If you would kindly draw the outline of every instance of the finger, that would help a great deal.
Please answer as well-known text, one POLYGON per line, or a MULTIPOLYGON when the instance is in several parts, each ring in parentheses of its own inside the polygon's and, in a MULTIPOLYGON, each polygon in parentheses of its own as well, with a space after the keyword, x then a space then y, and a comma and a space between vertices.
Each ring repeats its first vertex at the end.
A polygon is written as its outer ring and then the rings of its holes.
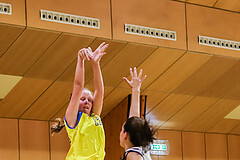
POLYGON ((131 87, 132 87, 131 84, 131 82, 125 77, 122 78, 126 81, 124 82, 128 82, 126 83, 131 87))
POLYGON ((87 49, 84 50, 84 55, 87 60, 90 60, 90 58, 89 58, 87 49))
POLYGON ((138 76, 138 79, 141 79, 142 75, 142 70, 141 68, 138 76))
POLYGON ((105 43, 104 41, 103 43, 101 43, 97 49, 101 49, 105 43))
POLYGON ((147 75, 145 75, 141 80, 142 83, 147 77, 147 75))
POLYGON ((92 51, 91 47, 88 47, 89 50, 92 54, 92 51))
POLYGON ((136 67, 134 67, 134 77, 137 77, 137 74, 136 67))
POLYGON ((87 53, 87 55, 91 60, 93 58, 92 53, 89 49, 86 49, 87 53))
POLYGON ((109 44, 105 44, 107 45, 104 45, 101 49, 102 53, 103 52, 108 48, 109 44))
POLYGON ((130 69, 130 74, 133 80, 133 72, 131 67, 130 69))

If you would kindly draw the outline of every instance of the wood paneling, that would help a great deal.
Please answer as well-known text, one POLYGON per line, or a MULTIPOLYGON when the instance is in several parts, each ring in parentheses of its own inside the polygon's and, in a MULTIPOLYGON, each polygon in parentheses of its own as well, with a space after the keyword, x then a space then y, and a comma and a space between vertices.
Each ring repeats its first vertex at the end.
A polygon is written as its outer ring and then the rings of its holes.
MULTIPOLYGON (((214 86, 216 82, 215 82, 219 77, 221 82, 223 79, 221 76, 237 63, 239 61, 232 59, 230 59, 222 57, 213 56, 213 57, 203 65, 194 73, 177 88, 172 92, 180 94, 198 95, 202 95, 201 92, 209 93, 208 90, 211 86, 212 85, 214 86)), ((226 94, 225 92, 217 93, 221 91, 217 90, 213 90, 216 92, 211 92, 211 96, 217 97, 222 96, 226 94)), ((233 79, 229 77, 230 78, 229 82, 233 79)), ((205 96, 204 93, 203 96, 205 96)), ((227 81, 226 79, 225 82, 227 81)))
MULTIPOLYGON (((237 63, 221 76, 214 82, 209 85, 200 95, 211 97, 222 97, 224 96, 238 86, 239 86, 240 80, 240 76, 239 72, 240 68, 240 65, 239 60, 237 63)), ((233 63, 235 63, 234 60, 233 63)), ((216 65, 215 67, 217 67, 216 65)), ((225 70, 224 68, 223 70, 225 70)), ((212 71, 211 69, 210 71, 212 71)))
POLYGON ((174 129, 181 130, 191 123, 193 121, 196 119, 203 113, 219 100, 220 99, 215 98, 201 97, 195 97, 194 99, 185 106, 178 112, 166 122, 161 126, 161 128, 168 129, 174 129))
POLYGON ((189 125, 188 126, 184 128, 184 130, 193 131, 197 131, 204 132, 208 130, 212 127, 218 122, 223 119, 226 115, 239 105, 239 101, 230 100, 226 99, 222 99, 215 104, 209 109, 200 116, 189 125))
MULTIPOLYGON (((142 84, 141 89, 143 90, 148 86, 157 78, 162 74, 172 65, 186 52, 182 50, 171 49, 159 47, 156 51, 145 60, 142 64, 137 67, 139 73, 140 68, 141 69, 143 69, 143 76, 146 75, 148 76, 144 81, 142 84)), ((120 85, 121 87, 128 88, 128 86, 126 82, 124 80, 120 85)), ((130 79, 131 79, 130 73, 127 78, 130 79)))
MULTIPOLYGON (((52 136, 50 136, 51 152, 51 160, 56 160, 65 159, 67 154, 70 147, 70 144, 68 136, 66 131, 64 127, 61 132, 57 133, 56 133, 52 136)), ((55 123, 51 122, 50 124, 50 126, 55 123)))
POLYGON ((34 119, 45 120, 50 120, 54 114, 62 108, 69 100, 70 92, 71 94, 73 84, 69 82, 63 82, 57 81, 49 87, 47 91, 42 94, 40 98, 32 105, 31 106, 20 118, 34 119))
POLYGON ((13 160, 19 159, 19 150, 18 145, 19 141, 18 136, 18 120, 16 119, 8 119, 0 118, 0 124, 1 128, 0 133, 0 159, 13 160))
POLYGON ((199 35, 217 38, 235 41, 240 41, 240 33, 237 28, 240 28, 240 23, 238 23, 239 15, 239 14, 224 11, 210 8, 197 6, 195 5, 187 4, 187 18, 188 40, 188 49, 192 51, 195 51, 215 54, 218 55, 222 55, 231 57, 235 57, 239 58, 240 56, 237 51, 233 50, 207 46, 201 45, 198 44, 198 37, 199 35))
POLYGON ((205 55, 196 53, 188 52, 183 56, 173 65, 150 85, 147 89, 148 90, 158 91, 167 92, 171 92, 183 82, 198 69, 211 58, 211 55, 205 55))
MULTIPOLYGON (((113 58, 112 59, 108 64, 103 67, 102 72, 104 79, 104 84, 107 86, 116 86, 121 83, 123 77, 129 75, 129 68, 132 67, 138 66, 146 60, 157 48, 156 46, 149 46, 137 44, 129 43, 113 58)), ((90 82, 90 84, 93 84, 93 82, 90 82)))
POLYGON ((1 47, 0 48, 0 58, 5 52, 18 37, 20 34, 24 29, 25 28, 20 26, 16 26, 10 25, 0 24, 0 31, 1 35, 0 40, 1 47))
POLYGON ((214 4, 218 1, 216 0, 186 0, 186 2, 197 4, 198 4, 206 6, 212 6, 210 7, 214 6, 214 4))
POLYGON ((181 133, 180 131, 172 131, 158 130, 158 135, 157 139, 162 140, 168 140, 169 142, 170 150, 169 155, 165 156, 159 156, 159 160, 169 160, 167 159, 176 160, 182 160, 182 156, 181 133))
POLYGON ((0 22, 3 23, 13 24, 18 25, 24 26, 26 25, 25 8, 25 0, 10 0, 12 1, 6 0, 1 0, 1 3, 11 4, 12 9, 12 13, 11 15, 1 14, 0 15, 0 22))
POLYGON ((231 130, 239 125, 240 125, 240 120, 228 119, 222 119, 222 120, 218 122, 211 128, 206 132, 220 133, 224 133, 225 134, 230 132, 231 130))
POLYGON ((42 121, 36 121, 24 120, 20 120, 19 124, 19 128, 20 132, 19 131, 20 143, 20 160, 26 160, 30 159, 39 160, 49 160, 49 135, 48 122, 42 121))
POLYGON ((19 82, 10 92, 1 102, 0 100, 0 116, 3 117, 10 117, 17 118, 33 103, 37 100, 40 95, 47 89, 52 82, 52 81, 43 80, 26 78, 22 78, 19 82))
POLYGON ((101 113, 102 117, 104 117, 120 103, 124 98, 128 96, 128 94, 131 94, 131 89, 129 88, 130 89, 120 88, 116 88, 113 90, 107 95, 106 96, 104 99, 102 114, 101 113))
POLYGON ((148 1, 147 3, 143 0, 134 0, 130 1, 124 0, 120 1, 116 0, 113 0, 112 3, 113 31, 113 39, 123 40, 128 41, 149 44, 169 47, 182 49, 186 49, 186 40, 185 17, 184 13, 185 9, 185 4, 172 1, 164 0, 159 1, 157 0, 148 1), (124 24, 130 24, 143 26, 148 27, 168 30, 172 31, 176 31, 177 35, 177 41, 163 40, 164 39, 146 37, 144 36, 138 36, 130 34, 126 34, 124 28, 124 24))
POLYGON ((27 8, 28 26, 33 27, 42 28, 46 29, 59 31, 63 32, 67 32, 79 34, 90 35, 107 38, 111 38, 111 29, 110 4, 110 0, 98 1, 91 1, 85 0, 79 1, 71 0, 67 1, 63 0, 53 1, 44 0, 35 2, 30 0, 26 0, 27 6, 27 8), (100 29, 96 29, 87 27, 83 27, 74 25, 59 23, 54 22, 44 21, 40 19, 40 9, 41 9, 63 13, 92 18, 96 18, 100 20, 100 29))
POLYGON ((158 104, 168 95, 163 93, 151 91, 148 91, 146 90, 142 92, 143 95, 147 95, 147 101, 146 114, 149 112, 158 104))
POLYGON ((25 77, 31 77, 43 79, 56 79, 73 61, 78 58, 77 57, 78 52, 81 48, 86 47, 92 42, 94 38, 90 37, 77 36, 73 35, 66 34, 62 34, 38 60, 25 75, 25 77))
POLYGON ((37 29, 26 29, 22 34, 1 58, 0 61, 0 73, 13 75, 17 75, 22 76, 37 60, 46 50, 57 38, 59 34, 59 33, 49 31, 45 31, 37 29))
POLYGON ((230 132, 230 134, 240 134, 240 125, 236 126, 238 127, 233 128, 230 132))
POLYGON ((214 7, 224 9, 233 11, 240 12, 240 1, 238 0, 226 0, 228 1, 224 0, 218 0, 216 4, 215 3, 214 7))
POLYGON ((228 135, 228 150, 229 160, 235 160, 240 159, 240 154, 239 149, 240 151, 240 136, 238 135, 239 136, 233 135, 228 135))
POLYGON ((127 118, 128 98, 128 97, 124 99, 118 104, 116 106, 105 118, 104 116, 103 122, 105 131, 106 143, 106 154, 105 159, 107 160, 120 159, 124 158, 122 156, 124 152, 124 149, 120 146, 119 135, 122 128, 122 126, 127 119, 127 118))
POLYGON ((155 117, 158 122, 158 126, 160 126, 166 121, 170 118, 183 107, 192 100, 193 97, 188 95, 183 95, 171 94, 166 98, 151 111, 147 114, 151 113, 155 117))
POLYGON ((227 154, 227 139, 226 135, 216 134, 207 134, 205 135, 206 145, 206 160, 226 160, 228 159, 227 154))
POLYGON ((182 132, 182 139, 183 155, 183 159, 186 160, 205 160, 205 151, 204 134, 202 133, 186 132, 182 132))

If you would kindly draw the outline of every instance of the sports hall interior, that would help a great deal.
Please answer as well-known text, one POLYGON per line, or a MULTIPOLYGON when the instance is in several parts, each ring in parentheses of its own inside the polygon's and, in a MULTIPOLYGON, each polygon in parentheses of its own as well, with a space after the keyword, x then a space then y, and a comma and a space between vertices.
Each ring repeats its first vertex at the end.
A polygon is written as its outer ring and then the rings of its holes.
MULTIPOLYGON (((160 140, 169 140, 169 155, 161 156, 152 155, 152 160, 240 160, 240 154, 240 30, 240 0, 97 0, 0 0, 0 135, 0 160, 61 160, 65 159, 70 144, 65 130, 51 137, 50 127, 58 117, 63 118, 70 99, 73 83, 78 51, 82 48, 90 46, 93 50, 103 42, 109 43, 109 47, 100 62, 103 76, 105 89, 103 110, 101 116, 104 125, 106 137, 106 160, 114 160, 121 159, 124 151, 119 144, 119 134, 122 124, 126 121, 131 90, 123 80, 124 76, 130 78, 129 68, 136 66, 138 70, 143 69, 143 74, 148 75, 141 88, 141 113, 157 130, 155 137, 160 140), (77 19, 63 19, 64 23, 59 21, 59 16, 54 20, 54 13, 58 13, 86 18, 85 24, 81 21, 77 24, 77 19), (11 5, 11 14, 6 14, 10 8, 5 9, 2 4, 11 5), (46 11, 46 17, 43 16, 42 10, 46 11), (144 33, 135 31, 142 28, 144 33), (225 44, 214 44, 219 41, 225 44)), ((90 62, 86 62, 85 87, 94 91, 92 66, 90 62)))

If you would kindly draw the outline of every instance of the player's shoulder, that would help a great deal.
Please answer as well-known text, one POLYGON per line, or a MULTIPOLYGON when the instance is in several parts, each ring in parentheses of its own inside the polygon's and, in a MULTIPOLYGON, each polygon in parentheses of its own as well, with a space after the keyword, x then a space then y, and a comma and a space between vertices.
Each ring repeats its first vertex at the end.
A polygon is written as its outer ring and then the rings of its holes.
POLYGON ((143 158, 139 153, 133 152, 129 152, 127 156, 127 160, 143 160, 143 158))

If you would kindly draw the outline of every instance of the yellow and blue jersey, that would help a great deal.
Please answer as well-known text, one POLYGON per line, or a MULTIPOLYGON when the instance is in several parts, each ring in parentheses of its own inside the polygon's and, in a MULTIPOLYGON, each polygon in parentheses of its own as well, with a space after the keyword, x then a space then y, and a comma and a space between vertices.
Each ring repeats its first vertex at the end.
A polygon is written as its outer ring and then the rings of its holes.
POLYGON ((90 116, 82 112, 78 112, 78 119, 76 127, 74 128, 69 127, 69 126, 65 118, 64 117, 64 121, 68 135, 71 144, 70 149, 67 155, 66 160, 103 160, 105 156, 105 135, 103 125, 99 116, 95 115, 90 116))

